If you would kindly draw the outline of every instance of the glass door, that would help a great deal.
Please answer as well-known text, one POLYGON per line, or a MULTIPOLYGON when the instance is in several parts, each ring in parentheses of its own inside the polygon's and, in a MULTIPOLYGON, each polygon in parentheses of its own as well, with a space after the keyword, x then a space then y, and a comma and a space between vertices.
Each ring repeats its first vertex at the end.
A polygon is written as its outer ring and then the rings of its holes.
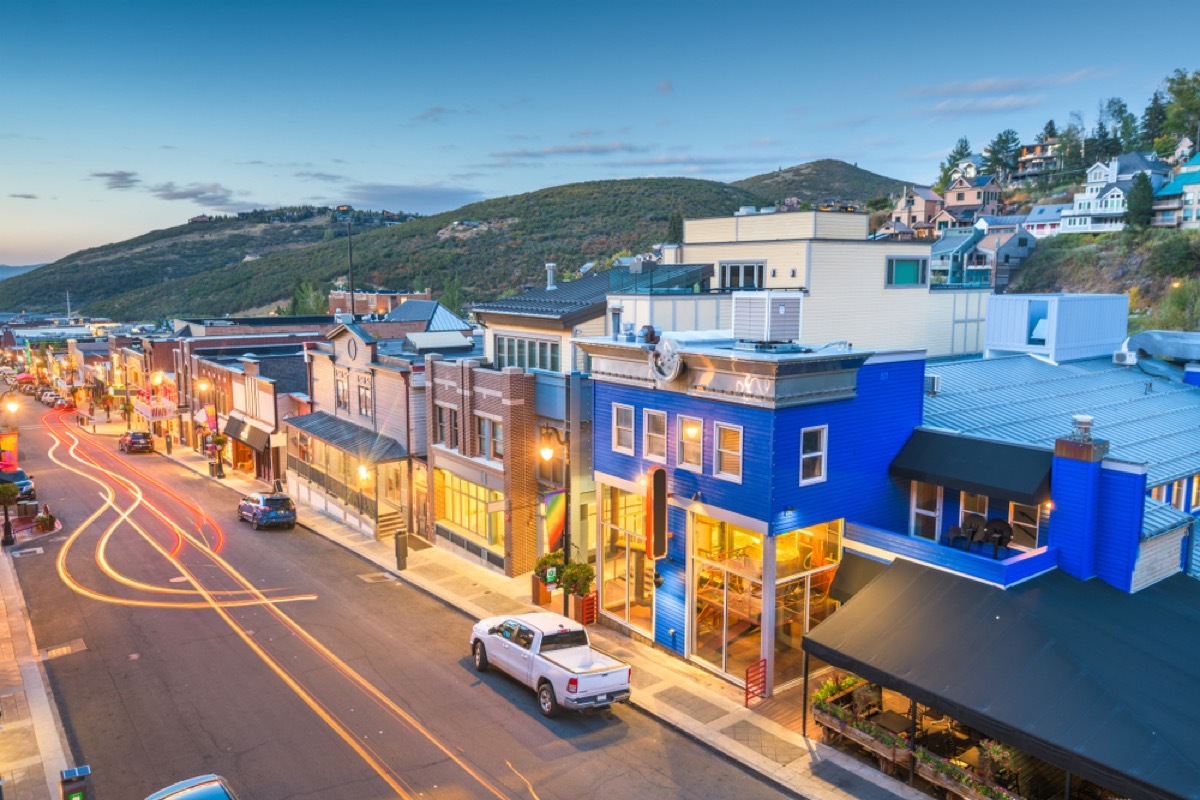
POLYGON ((762 581, 755 575, 737 572, 717 563, 697 559, 692 651, 694 657, 738 680, 744 679, 746 668, 761 658, 762 622, 762 581))

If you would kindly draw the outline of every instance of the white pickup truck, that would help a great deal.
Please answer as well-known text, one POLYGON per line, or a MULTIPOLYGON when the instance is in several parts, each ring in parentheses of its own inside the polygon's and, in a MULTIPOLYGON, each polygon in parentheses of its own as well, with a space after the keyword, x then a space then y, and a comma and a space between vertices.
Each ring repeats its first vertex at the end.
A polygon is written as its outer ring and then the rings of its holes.
POLYGON ((583 626, 561 615, 545 612, 487 618, 476 623, 472 630, 470 644, 475 668, 482 672, 493 666, 536 690, 540 712, 548 717, 557 713, 560 707, 576 710, 607 707, 616 702, 627 702, 630 696, 631 666, 590 646, 587 633, 583 626))

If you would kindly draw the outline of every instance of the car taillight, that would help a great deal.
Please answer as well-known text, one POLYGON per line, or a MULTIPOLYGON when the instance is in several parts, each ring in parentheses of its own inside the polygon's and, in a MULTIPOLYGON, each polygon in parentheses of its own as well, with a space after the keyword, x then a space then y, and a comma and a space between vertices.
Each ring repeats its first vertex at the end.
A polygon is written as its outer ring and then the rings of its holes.
POLYGON ((567 692, 572 694, 577 692, 578 688, 578 678, 569 678, 566 689, 567 692))

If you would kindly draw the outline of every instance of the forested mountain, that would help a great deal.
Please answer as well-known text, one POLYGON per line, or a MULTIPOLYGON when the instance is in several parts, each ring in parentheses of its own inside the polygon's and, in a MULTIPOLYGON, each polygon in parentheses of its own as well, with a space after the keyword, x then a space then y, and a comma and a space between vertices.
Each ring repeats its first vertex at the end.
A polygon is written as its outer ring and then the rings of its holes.
MULTIPOLYGON (((578 183, 479 202, 450 212, 386 227, 355 220, 352 248, 356 286, 404 290, 429 288, 452 304, 489 300, 543 278, 544 262, 555 261, 566 277, 588 262, 602 262, 621 252, 640 253, 667 239, 668 218, 677 211, 684 219, 728 215, 744 205, 768 205, 782 198, 864 200, 904 184, 837 161, 821 161, 733 184, 682 178, 632 179, 578 183)), ((0 310, 61 310, 68 289, 75 309, 89 315, 134 320, 190 315, 233 314, 287 303, 302 284, 321 293, 348 272, 347 226, 326 209, 303 214, 259 211, 249 218, 219 218, 152 232, 127 241, 81 251, 30 273, 0 282, 0 310)))

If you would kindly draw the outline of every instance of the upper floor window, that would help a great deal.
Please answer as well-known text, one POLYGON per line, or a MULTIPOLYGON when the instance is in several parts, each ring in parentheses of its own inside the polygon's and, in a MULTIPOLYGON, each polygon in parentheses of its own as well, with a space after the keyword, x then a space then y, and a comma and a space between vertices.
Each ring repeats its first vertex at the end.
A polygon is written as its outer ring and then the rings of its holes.
POLYGON ((372 391, 370 386, 364 385, 358 385, 358 411, 360 416, 369 417, 373 417, 372 391))
POLYGON ((335 380, 335 404, 337 408, 342 409, 349 410, 348 389, 348 383, 345 378, 337 377, 335 380))
POLYGON ((967 517, 973 514, 985 519, 987 518, 988 499, 985 495, 966 492, 961 492, 960 511, 959 522, 961 524, 966 521, 967 517))
POLYGON ((1192 511, 1200 511, 1200 472, 1198 472, 1192 476, 1192 511))
POLYGON ((664 464, 667 463, 667 411, 652 411, 648 408, 642 412, 642 457, 654 461, 658 461, 664 464))
POLYGON ((702 438, 703 424, 701 419, 680 415, 677 419, 677 439, 678 443, 677 466, 682 469, 699 472, 703 470, 703 443, 702 438))
POLYGON ((1030 505, 1012 502, 1010 506, 1009 521, 1012 527, 1013 538, 1012 542, 1013 546, 1030 549, 1038 547, 1039 521, 1040 507, 1036 505, 1030 505))
POLYGON ((634 414, 632 406, 620 404, 613 404, 612 411, 613 416, 612 423, 612 451, 633 455, 634 451, 634 414))
POLYGON ((957 193, 956 194, 956 200, 959 201, 963 201, 965 196, 963 192, 959 192, 957 193))
POLYGON ((1182 511, 1185 506, 1187 479, 1179 479, 1174 482, 1172 486, 1172 492, 1171 503, 1174 508, 1182 511))
POLYGON ((826 480, 826 445, 828 425, 803 429, 801 433, 801 456, 800 485, 804 485, 822 482, 826 480))
POLYGON ((559 372, 561 367, 560 342, 554 341, 521 338, 509 336, 496 336, 494 341, 496 368, 501 369, 508 366, 559 372))
POLYGON ((484 416, 476 416, 476 431, 480 457, 490 460, 502 461, 504 456, 503 437, 503 423, 484 416))
POLYGON ((1162 484, 1152 487, 1150 493, 1151 498, 1160 502, 1165 502, 1166 490, 1165 484, 1162 484))
POLYGON ((440 406, 436 406, 435 411, 436 424, 435 429, 436 442, 442 444, 451 449, 458 449, 458 413, 456 409, 440 406))
POLYGON ((714 437, 716 444, 716 452, 714 468, 714 475, 719 478, 741 482, 742 478, 742 428, 738 426, 727 425, 715 423, 714 437))
POLYGON ((906 258, 888 257, 887 264, 886 285, 894 287, 903 286, 922 286, 926 284, 928 279, 928 259, 920 258, 906 258))
POLYGON ((720 264, 720 288, 728 289, 749 288, 763 288, 765 264, 760 262, 746 264, 742 263, 734 264, 724 263, 720 264))

